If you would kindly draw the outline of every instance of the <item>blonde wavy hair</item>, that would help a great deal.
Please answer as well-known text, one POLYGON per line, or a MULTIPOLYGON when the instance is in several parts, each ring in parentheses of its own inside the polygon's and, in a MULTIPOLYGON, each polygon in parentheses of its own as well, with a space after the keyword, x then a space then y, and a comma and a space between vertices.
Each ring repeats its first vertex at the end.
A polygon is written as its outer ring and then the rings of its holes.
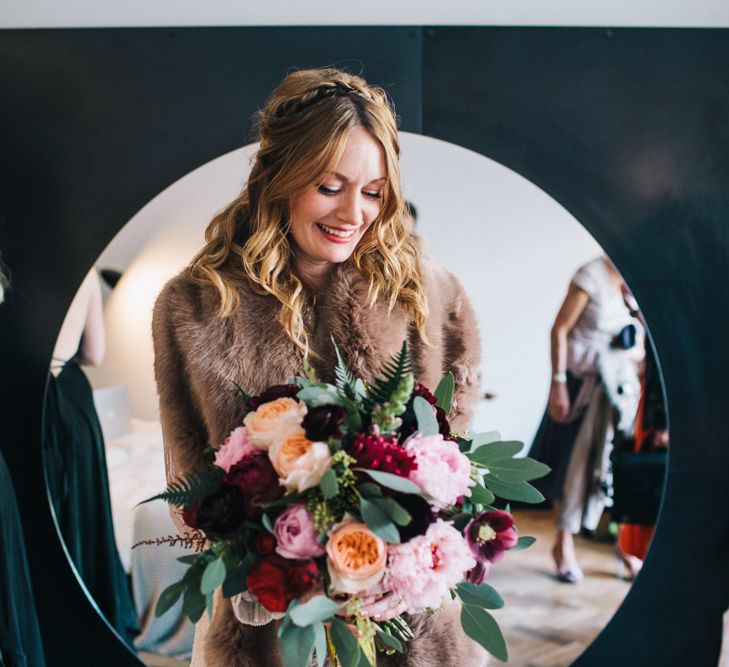
POLYGON ((190 264, 190 276, 199 284, 215 286, 220 296, 219 316, 227 317, 239 306, 239 282, 245 279, 256 293, 273 295, 281 304, 280 322, 293 343, 306 355, 309 349, 303 313, 306 297, 301 279, 296 275, 292 244, 288 231, 291 207, 295 196, 333 171, 341 156, 350 131, 356 127, 363 127, 381 144, 385 155, 387 181, 383 189, 381 210, 360 241, 348 261, 360 271, 369 284, 368 306, 383 297, 391 311, 398 303, 424 339, 427 303, 419 267, 417 246, 403 222, 407 215, 400 178, 397 124, 393 108, 383 89, 368 85, 362 78, 334 68, 299 70, 286 76, 255 119, 260 145, 247 183, 240 195, 212 219, 206 231, 206 244, 190 264))

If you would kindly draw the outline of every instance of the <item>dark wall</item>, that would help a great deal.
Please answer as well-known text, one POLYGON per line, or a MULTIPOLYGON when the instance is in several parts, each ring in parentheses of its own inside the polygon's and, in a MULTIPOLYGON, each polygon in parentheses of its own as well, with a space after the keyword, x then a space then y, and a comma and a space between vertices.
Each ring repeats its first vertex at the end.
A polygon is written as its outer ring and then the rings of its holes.
POLYGON ((29 544, 31 566, 50 664, 67 664, 69 646, 78 653, 77 664, 137 664, 93 611, 66 562, 49 513, 41 471, 40 429, 46 371, 56 335, 77 285, 109 240, 146 202, 185 173, 252 140, 250 118, 289 68, 335 64, 353 69, 392 92, 404 130, 427 134, 474 149, 520 172, 561 202, 601 243, 633 288, 651 327, 667 386, 672 441, 667 495, 650 558, 618 614, 578 663, 588 665, 717 664, 721 612, 729 603, 729 512, 720 490, 729 472, 725 408, 729 400, 728 353, 723 335, 729 328, 727 252, 729 248, 729 31, 478 28, 203 28, 175 29, 0 31, 0 249, 12 271, 14 287, 0 313, 2 448, 14 477, 29 544))

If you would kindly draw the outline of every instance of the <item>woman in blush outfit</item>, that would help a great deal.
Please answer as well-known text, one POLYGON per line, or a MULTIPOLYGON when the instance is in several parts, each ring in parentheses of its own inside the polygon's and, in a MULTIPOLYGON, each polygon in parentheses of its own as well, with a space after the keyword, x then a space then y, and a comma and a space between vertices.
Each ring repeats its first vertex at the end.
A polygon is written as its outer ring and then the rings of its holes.
MULTIPOLYGON (((417 380, 433 388, 445 372, 453 371, 457 382, 452 423, 456 430, 467 429, 478 397, 480 348, 473 310, 458 280, 434 260, 423 257, 403 222, 406 214, 400 181, 398 136, 394 112, 384 92, 356 76, 329 68, 294 72, 281 82, 257 118, 260 145, 248 182, 240 195, 208 225, 205 245, 190 266, 164 286, 155 306, 153 321, 155 365, 169 479, 200 465, 206 445, 219 446, 231 430, 242 423, 242 409, 232 381, 255 394, 298 373, 306 357, 324 379, 330 380, 335 358, 332 337, 338 344, 348 368, 368 382, 407 339, 417 380)), ((229 600, 217 596, 211 623, 204 614, 197 628, 192 665, 210 667, 277 667, 282 664, 277 647, 277 619, 244 593, 229 600)), ((381 665, 477 667, 487 664, 486 652, 463 634, 456 603, 438 614, 410 618, 416 636, 402 655, 382 656, 381 665)), ((401 602, 386 594, 366 607, 371 616, 386 620, 402 611, 401 602)), ((181 517, 172 513, 180 531, 186 529, 181 517)))

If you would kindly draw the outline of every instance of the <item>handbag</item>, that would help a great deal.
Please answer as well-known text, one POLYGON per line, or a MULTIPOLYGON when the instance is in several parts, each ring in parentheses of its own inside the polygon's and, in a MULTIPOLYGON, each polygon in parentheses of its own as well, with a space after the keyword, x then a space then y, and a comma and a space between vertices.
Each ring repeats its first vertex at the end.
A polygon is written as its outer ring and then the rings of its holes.
POLYGON ((661 502, 667 463, 668 450, 662 450, 638 452, 615 449, 612 455, 613 493, 612 519, 620 523, 628 523, 654 525, 656 521, 661 502))

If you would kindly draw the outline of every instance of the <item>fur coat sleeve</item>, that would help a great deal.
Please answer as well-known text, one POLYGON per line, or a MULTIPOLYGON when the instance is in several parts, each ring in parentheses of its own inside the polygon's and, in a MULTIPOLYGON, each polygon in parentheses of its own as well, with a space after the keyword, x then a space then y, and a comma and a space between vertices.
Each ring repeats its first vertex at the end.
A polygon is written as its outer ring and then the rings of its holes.
MULTIPOLYGON (((258 295, 241 285, 239 308, 228 318, 217 317, 217 293, 211 288, 198 286, 184 271, 165 285, 155 304, 152 327, 155 356, 155 375, 158 389, 168 480, 200 465, 206 446, 219 446, 231 430, 240 425, 243 417, 234 382, 255 394, 298 373, 303 359, 278 322, 279 304, 272 297, 258 295)), ((455 431, 467 430, 478 400, 480 347, 474 311, 458 279, 433 260, 422 258, 421 269, 428 299, 427 343, 423 342, 398 306, 390 312, 382 302, 368 308, 366 280, 348 264, 338 265, 329 289, 304 313, 312 348, 321 356, 313 362, 323 379, 333 380, 334 357, 333 336, 351 372, 369 382, 408 339, 417 380, 434 390, 443 375, 450 370, 457 380, 451 422, 455 431)), ((236 619, 229 600, 219 599, 204 644, 205 667, 278 667, 282 664, 277 648, 275 622, 258 627, 240 624, 236 619)), ((431 617, 422 614, 415 623, 416 635, 404 655, 383 659, 382 664, 415 667, 485 666, 485 653, 461 632, 456 608, 431 617)), ((179 530, 186 529, 179 515, 172 513, 179 530)))

